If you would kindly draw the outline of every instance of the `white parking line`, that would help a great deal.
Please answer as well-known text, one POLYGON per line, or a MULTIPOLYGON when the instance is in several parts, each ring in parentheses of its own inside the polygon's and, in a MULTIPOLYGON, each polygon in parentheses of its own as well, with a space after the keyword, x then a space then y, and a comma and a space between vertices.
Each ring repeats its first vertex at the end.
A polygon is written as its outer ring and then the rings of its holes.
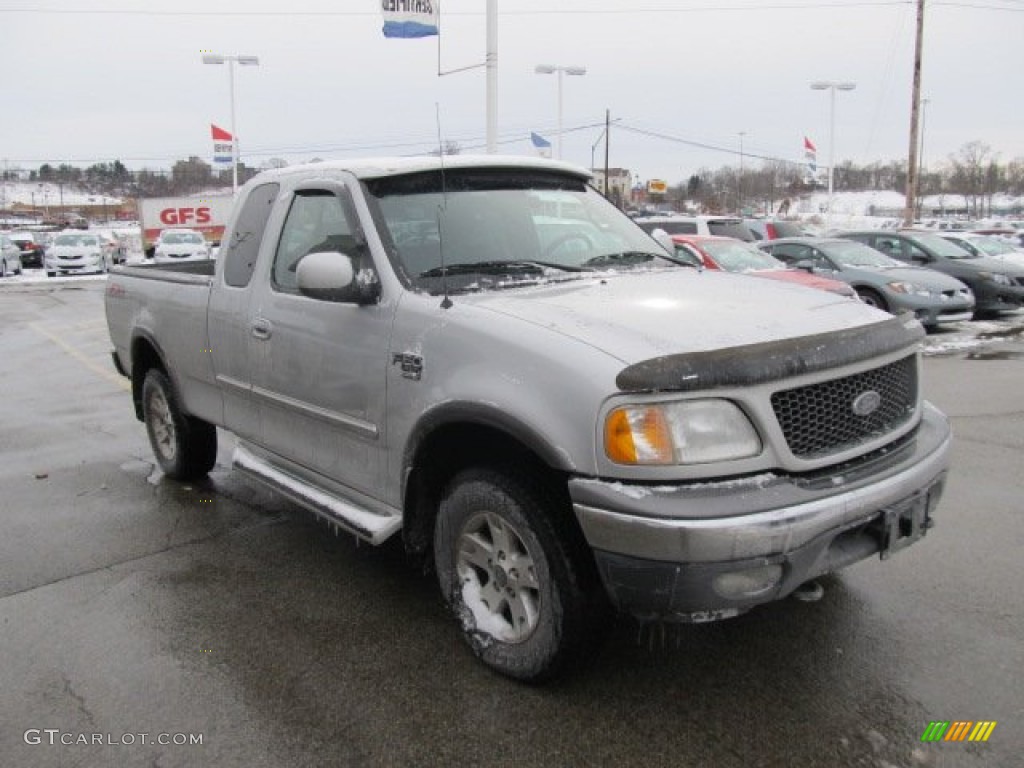
POLYGON ((127 379, 112 371, 105 368, 83 354, 77 349, 69 345, 62 339, 36 323, 29 323, 29 327, 55 344, 65 352, 102 377, 113 383, 119 388, 126 391, 130 390, 130 385, 127 379))

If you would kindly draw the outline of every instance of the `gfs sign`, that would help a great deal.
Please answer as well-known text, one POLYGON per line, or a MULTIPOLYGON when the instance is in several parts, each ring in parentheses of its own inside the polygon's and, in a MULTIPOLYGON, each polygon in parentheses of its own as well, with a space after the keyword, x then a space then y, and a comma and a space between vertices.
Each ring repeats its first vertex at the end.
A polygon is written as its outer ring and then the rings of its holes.
POLYGON ((162 209, 159 213, 159 219, 164 225, 171 226, 177 226, 191 224, 208 224, 212 219, 211 208, 203 206, 201 207, 172 207, 162 209))

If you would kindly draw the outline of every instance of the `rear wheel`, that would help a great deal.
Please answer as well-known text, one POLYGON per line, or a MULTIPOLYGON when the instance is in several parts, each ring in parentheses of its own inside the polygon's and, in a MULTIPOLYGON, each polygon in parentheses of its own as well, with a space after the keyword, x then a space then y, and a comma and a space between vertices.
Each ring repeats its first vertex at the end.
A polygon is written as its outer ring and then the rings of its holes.
POLYGON ((553 677, 571 663, 583 661, 602 639, 609 615, 603 592, 586 552, 570 530, 571 516, 542 485, 511 470, 480 469, 462 471, 450 484, 440 505, 434 540, 435 563, 442 594, 461 626, 463 636, 478 658, 497 672, 521 680, 535 682, 553 677))
POLYGON ((889 311, 888 303, 884 299, 877 291, 869 288, 859 287, 856 290, 863 303, 868 305, 885 311, 889 311))
POLYGON ((214 426, 204 421, 183 413, 177 402, 171 382, 163 372, 154 368, 146 373, 142 389, 143 416, 153 452, 162 470, 170 477, 177 480, 189 480, 204 476, 212 469, 216 461, 217 443, 216 430, 214 426))

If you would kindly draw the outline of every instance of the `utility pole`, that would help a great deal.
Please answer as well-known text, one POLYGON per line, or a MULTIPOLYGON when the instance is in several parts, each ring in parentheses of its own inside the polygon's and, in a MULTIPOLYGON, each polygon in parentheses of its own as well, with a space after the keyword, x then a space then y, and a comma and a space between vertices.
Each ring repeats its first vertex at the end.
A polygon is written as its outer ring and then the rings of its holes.
POLYGON ((605 144, 604 173, 606 197, 610 200, 609 156, 610 130, 610 109, 606 109, 605 144))
POLYGON ((919 175, 918 146, 920 102, 924 15, 925 0, 917 0, 917 17, 913 74, 911 119, 907 179, 903 225, 909 227, 913 225, 918 189, 919 175))

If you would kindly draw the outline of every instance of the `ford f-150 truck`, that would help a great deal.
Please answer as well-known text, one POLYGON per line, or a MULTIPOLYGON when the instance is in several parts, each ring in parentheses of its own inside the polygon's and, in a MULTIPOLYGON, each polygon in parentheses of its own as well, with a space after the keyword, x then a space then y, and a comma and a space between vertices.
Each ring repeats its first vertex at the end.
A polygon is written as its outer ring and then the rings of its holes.
POLYGON ((399 533, 412 556, 434 566, 442 594, 477 657, 506 676, 533 681, 552 676, 591 652, 616 610, 652 623, 723 619, 788 595, 810 580, 871 556, 886 558, 923 537, 942 492, 951 436, 947 419, 921 397, 920 324, 827 292, 679 265, 664 248, 590 186, 588 172, 561 162, 531 158, 454 156, 318 163, 262 173, 241 189, 217 262, 116 268, 104 299, 116 367, 131 380, 134 405, 162 470, 175 480, 201 477, 216 465, 218 426, 234 434, 233 466, 362 539, 378 544, 399 533))

